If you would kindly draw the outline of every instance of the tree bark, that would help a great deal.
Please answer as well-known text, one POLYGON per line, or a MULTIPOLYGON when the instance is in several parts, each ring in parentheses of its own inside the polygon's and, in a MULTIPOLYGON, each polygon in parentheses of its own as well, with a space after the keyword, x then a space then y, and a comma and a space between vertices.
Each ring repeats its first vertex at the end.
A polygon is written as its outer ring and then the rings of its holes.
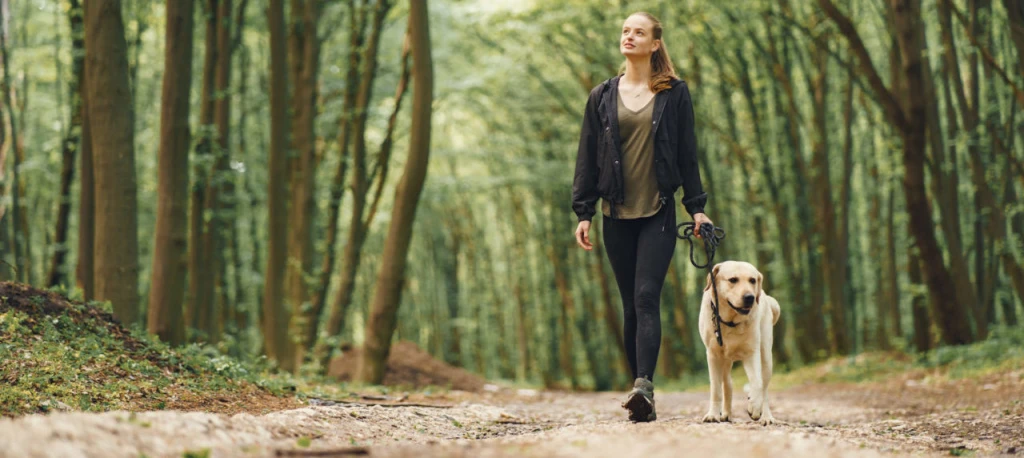
POLYGON ((372 88, 376 74, 378 49, 384 18, 391 5, 388 0, 379 0, 375 3, 373 20, 367 45, 360 60, 363 66, 355 101, 356 108, 352 122, 352 160, 351 164, 352 182, 352 211, 350 219, 348 240, 343 254, 340 283, 329 313, 326 332, 328 336, 334 336, 344 331, 344 322, 356 285, 355 278, 361 262, 362 249, 368 229, 368 220, 364 219, 369 187, 366 163, 366 147, 365 136, 367 113, 372 94, 372 88))
POLYGON ((134 113, 128 78, 127 45, 125 41, 120 0, 90 0, 85 9, 86 50, 85 65, 89 118, 94 152, 95 194, 95 294, 98 299, 112 301, 114 308, 114 316, 127 325, 136 322, 138 315, 138 263, 137 208, 134 141, 134 113))
POLYGON ((290 162, 290 186, 291 192, 290 224, 285 285, 286 302, 292 311, 293 333, 300 338, 296 348, 296 358, 293 369, 297 369, 301 364, 315 331, 314 310, 311 306, 307 277, 311 273, 313 256, 313 225, 316 169, 315 156, 315 144, 316 140, 314 127, 317 113, 317 80, 320 56, 320 40, 316 32, 321 9, 321 0, 291 0, 292 27, 289 36, 290 77, 293 82, 292 111, 292 149, 295 156, 290 162))
POLYGON ((384 364, 389 353, 391 338, 395 328, 401 296, 407 257, 418 200, 426 177, 430 149, 431 119, 433 92, 433 79, 427 6, 426 0, 410 0, 409 27, 412 45, 413 73, 412 125, 410 131, 410 149, 404 172, 395 194, 393 217, 386 240, 374 298, 367 327, 363 356, 359 369, 359 380, 370 383, 380 383, 384 374, 384 364))
POLYGON ((930 302, 942 330, 942 341, 948 344, 961 344, 971 342, 972 336, 966 310, 973 307, 973 303, 964 299, 972 295, 972 291, 964 291, 957 286, 943 261, 943 254, 936 239, 925 188, 924 170, 926 139, 926 124, 908 121, 908 119, 926 119, 927 96, 924 92, 920 14, 918 0, 892 0, 893 22, 901 54, 902 65, 907 81, 907 110, 902 109, 893 93, 886 89, 874 68, 866 49, 850 19, 841 13, 830 0, 819 0, 819 4, 832 19, 850 42, 858 58, 861 70, 868 78, 890 121, 899 130, 903 142, 904 188, 912 233, 919 249, 926 281, 931 293, 930 302), (960 299, 955 302, 947 299, 954 297, 960 299))
POLYGON ((231 225, 225 223, 233 218, 228 214, 232 207, 233 189, 230 165, 229 144, 231 103, 230 88, 232 57, 231 9, 233 0, 218 0, 215 10, 215 34, 206 38, 216 41, 214 80, 214 91, 212 95, 213 113, 212 151, 213 169, 208 176, 203 204, 205 225, 202 236, 202 246, 205 251, 209 278, 204 280, 203 300, 205 308, 196 311, 202 315, 200 330, 205 333, 210 344, 219 342, 223 330, 222 309, 227 305, 217 299, 217 290, 223 290, 225 280, 227 231, 231 231, 231 225))
MULTIPOLYGON (((920 353, 926 352, 931 349, 931 327, 932 321, 929 310, 925 303, 926 299, 923 293, 917 292, 912 294, 912 299, 911 307, 913 320, 915 349, 920 353)), ((908 263, 910 285, 918 285, 922 284, 921 261, 916 253, 912 253, 908 263)))
MULTIPOLYGON (((6 16, 10 8, 8 0, 1 0, 0 6, 0 52, 3 68, 3 98, 9 124, 10 142, 10 150, 14 152, 14 159, 11 171, 11 243, 16 271, 14 277, 25 283, 29 283, 28 279, 31 269, 31 261, 29 251, 29 247, 24 204, 21 200, 24 196, 24 187, 20 177, 20 169, 24 159, 24 153, 22 141, 19 137, 20 126, 15 115, 14 104, 12 93, 14 89, 11 82, 7 32, 9 20, 6 16)), ((4 128, 0 122, 0 130, 4 128)))
MULTIPOLYGON (((966 310, 974 306, 970 300, 971 290, 965 291, 957 285, 943 262, 943 255, 935 237, 930 206, 926 196, 924 174, 924 152, 926 145, 926 124, 903 122, 901 131, 903 140, 904 190, 910 215, 910 224, 921 255, 926 281, 930 288, 932 307, 938 314, 943 332, 942 339, 947 344, 964 344, 973 341, 966 310), (948 300, 957 297, 959 304, 948 300)), ((908 80, 908 98, 907 113, 902 119, 926 119, 927 98, 923 86, 924 73, 921 52, 923 48, 921 42, 919 0, 892 0, 896 36, 901 50, 903 68, 908 80)))
POLYGON ((80 94, 82 101, 82 130, 80 162, 80 185, 78 227, 78 264, 76 268, 76 282, 78 287, 82 289, 84 301, 92 301, 95 297, 95 246, 94 242, 95 226, 95 178, 93 162, 91 126, 89 111, 88 93, 87 88, 88 76, 83 70, 83 80, 80 94))
POLYGON ((270 0, 267 15, 270 33, 270 106, 271 112, 269 166, 269 179, 267 195, 268 221, 268 236, 267 240, 268 254, 265 274, 263 311, 265 348, 269 357, 275 360, 287 370, 294 361, 294 345, 288 334, 290 311, 284 302, 284 276, 287 258, 287 231, 288 197, 287 180, 289 115, 287 101, 288 96, 286 50, 286 31, 284 19, 284 0, 270 0))
POLYGON ((70 123, 62 143, 62 163, 60 196, 54 243, 56 247, 47 280, 47 285, 53 287, 66 282, 68 274, 65 266, 67 254, 69 250, 67 238, 71 213, 71 189, 73 185, 76 155, 81 146, 83 116, 82 89, 84 78, 84 38, 83 17, 79 0, 71 0, 68 16, 71 27, 72 49, 72 78, 69 94, 71 100, 70 123))
POLYGON ((205 0, 204 14, 205 18, 204 54, 198 135, 193 163, 191 185, 188 248, 188 305, 185 313, 187 327, 205 331, 209 329, 208 320, 213 301, 214 267, 211 263, 212 254, 205 233, 207 229, 206 203, 212 178, 213 149, 215 130, 214 124, 216 72, 219 48, 217 38, 218 3, 222 0, 205 0))
MULTIPOLYGON (((339 160, 330 188, 330 198, 326 218, 327 222, 325 246, 325 253, 320 270, 317 288, 312 299, 313 321, 310 325, 310 332, 315 333, 308 337, 309 344, 313 347, 314 358, 321 360, 321 367, 325 369, 331 353, 325 344, 319 342, 315 335, 319 331, 321 318, 334 269, 336 257, 336 244, 338 232, 340 210, 348 168, 349 138, 352 123, 351 121, 358 85, 359 50, 362 44, 365 22, 359 20, 354 0, 349 0, 349 49, 345 88, 338 136, 339 160)), ((344 319, 331 308, 329 320, 344 319)), ((341 328, 339 323, 335 328, 341 328)))
POLYGON ((1024 3, 1017 0, 1003 0, 1003 4, 1008 13, 1010 35, 1013 43, 1017 51, 1017 61, 1018 71, 1021 76, 1024 76, 1024 3))
POLYGON ((185 330, 183 316, 183 306, 187 269, 187 218, 190 129, 188 120, 192 73, 191 66, 193 47, 193 0, 181 0, 168 3, 166 12, 165 71, 162 87, 158 198, 157 216, 147 326, 148 332, 175 346, 185 344, 185 330))

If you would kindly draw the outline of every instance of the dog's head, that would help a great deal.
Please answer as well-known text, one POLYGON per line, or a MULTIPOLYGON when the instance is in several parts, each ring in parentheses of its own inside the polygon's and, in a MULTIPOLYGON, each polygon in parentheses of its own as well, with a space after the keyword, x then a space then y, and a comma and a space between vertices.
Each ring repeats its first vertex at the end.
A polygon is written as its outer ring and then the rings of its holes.
POLYGON ((714 292, 712 288, 712 276, 715 280, 718 296, 719 314, 724 321, 740 322, 745 321, 747 317, 759 303, 763 282, 763 276, 751 263, 736 261, 725 261, 714 266, 712 273, 707 276, 707 282, 704 290, 714 292))

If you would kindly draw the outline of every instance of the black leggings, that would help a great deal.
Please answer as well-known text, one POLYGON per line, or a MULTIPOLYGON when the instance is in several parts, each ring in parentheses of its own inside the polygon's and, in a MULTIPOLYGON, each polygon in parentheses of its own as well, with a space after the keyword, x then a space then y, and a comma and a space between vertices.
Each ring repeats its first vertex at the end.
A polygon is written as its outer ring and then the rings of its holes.
POLYGON ((626 355, 635 379, 643 377, 653 380, 661 339, 660 301, 661 291, 676 243, 675 208, 671 203, 665 205, 653 216, 636 219, 603 218, 603 240, 622 298, 624 314, 624 342, 626 355))

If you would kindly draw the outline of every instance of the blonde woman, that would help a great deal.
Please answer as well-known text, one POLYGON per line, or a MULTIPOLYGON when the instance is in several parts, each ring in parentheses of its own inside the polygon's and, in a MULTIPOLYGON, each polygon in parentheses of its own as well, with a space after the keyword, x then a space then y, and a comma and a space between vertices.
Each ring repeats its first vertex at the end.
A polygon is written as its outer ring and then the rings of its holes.
POLYGON ((625 56, 624 71, 593 89, 586 105, 575 169, 572 206, 579 220, 575 234, 578 245, 588 251, 593 249, 590 233, 591 220, 597 211, 597 200, 602 200, 601 210, 604 216, 603 240, 621 295, 623 305, 625 350, 635 382, 623 405, 631 421, 643 422, 656 420, 653 378, 661 340, 660 305, 661 289, 677 243, 674 195, 679 186, 683 188, 682 204, 698 226, 712 221, 703 213, 708 196, 703 192, 698 167, 692 101, 687 84, 677 77, 664 42, 661 22, 646 12, 631 14, 624 22, 619 43, 620 52, 625 56))

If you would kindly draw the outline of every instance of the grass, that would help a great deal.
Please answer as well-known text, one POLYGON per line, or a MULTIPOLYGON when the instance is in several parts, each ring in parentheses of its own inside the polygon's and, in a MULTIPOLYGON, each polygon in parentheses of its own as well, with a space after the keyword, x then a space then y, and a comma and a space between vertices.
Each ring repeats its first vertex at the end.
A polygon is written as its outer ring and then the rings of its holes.
POLYGON ((243 402, 288 404, 292 383, 287 377, 266 377, 270 365, 257 362, 244 363, 220 354, 211 348, 193 345, 175 349, 148 337, 137 329, 126 329, 113 320, 108 305, 75 303, 55 293, 38 290, 12 283, 0 283, 0 416, 13 416, 57 410, 103 411, 116 409, 141 410, 175 409, 221 411, 244 410, 243 402))
POLYGON ((930 378, 952 380, 978 378, 994 373, 1024 369, 1024 329, 1017 328, 995 327, 986 340, 967 345, 940 347, 924 353, 880 352, 869 352, 851 356, 834 358, 782 374, 772 380, 774 385, 777 381, 780 387, 791 386, 812 382, 820 383, 839 382, 871 382, 910 372, 926 372, 930 378))
MULTIPOLYGON (((1007 371, 1024 370, 1024 328, 997 327, 992 329, 987 340, 967 345, 940 347, 924 353, 891 351, 887 352, 875 351, 848 356, 836 357, 788 371, 774 374, 771 384, 777 389, 797 386, 809 383, 848 383, 875 382, 913 372, 926 373, 929 381, 970 379, 1007 371)), ((667 381, 661 384, 665 389, 683 391, 706 391, 708 387, 707 372, 700 372, 679 380, 667 381)), ((741 364, 737 362, 733 368, 734 386, 742 387, 748 380, 741 364)))

